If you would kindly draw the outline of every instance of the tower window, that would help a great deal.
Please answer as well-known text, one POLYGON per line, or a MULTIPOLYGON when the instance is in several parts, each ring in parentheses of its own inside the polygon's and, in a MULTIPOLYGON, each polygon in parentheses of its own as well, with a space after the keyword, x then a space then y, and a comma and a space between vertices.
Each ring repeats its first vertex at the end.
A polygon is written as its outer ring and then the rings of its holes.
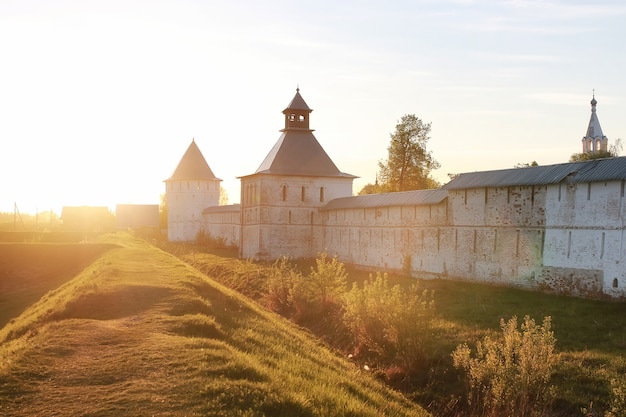
POLYGON ((614 288, 618 288, 618 279, 616 278, 614 278, 612 283, 612 287, 614 288))
POLYGON ((301 201, 305 201, 305 188, 303 185, 301 188, 301 201))
POLYGON ((320 187, 320 202, 324 202, 324 187, 320 187))
POLYGON ((286 201, 287 193, 287 188, 284 184, 282 187, 282 201, 286 201))

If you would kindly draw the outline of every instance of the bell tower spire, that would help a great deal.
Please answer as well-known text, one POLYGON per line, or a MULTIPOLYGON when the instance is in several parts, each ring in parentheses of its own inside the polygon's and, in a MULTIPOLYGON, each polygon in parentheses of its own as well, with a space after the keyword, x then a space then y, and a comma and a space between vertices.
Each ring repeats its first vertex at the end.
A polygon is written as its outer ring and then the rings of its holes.
POLYGON ((593 153, 603 151, 607 151, 608 145, 608 139, 603 133, 597 116, 596 109, 597 101, 595 98, 595 90, 594 88, 591 103, 591 115, 586 134, 582 139, 583 153, 593 153))
POLYGON ((283 112, 285 116, 285 127, 281 130, 282 132, 296 130, 312 131, 309 127, 309 118, 312 111, 303 99, 299 92, 299 87, 297 87, 295 96, 283 112))

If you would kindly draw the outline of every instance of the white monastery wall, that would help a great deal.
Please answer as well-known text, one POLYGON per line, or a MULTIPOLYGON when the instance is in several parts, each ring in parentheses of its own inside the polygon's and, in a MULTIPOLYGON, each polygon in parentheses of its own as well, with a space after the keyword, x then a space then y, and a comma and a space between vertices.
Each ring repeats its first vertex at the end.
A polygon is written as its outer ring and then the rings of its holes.
POLYGON ((626 253, 624 246, 624 181, 604 182, 569 184, 556 184, 550 186, 546 203, 546 237, 543 261, 544 267, 540 280, 541 285, 552 290, 580 296, 595 296, 604 293, 614 296, 623 296, 626 285, 626 272, 624 268, 626 253))
POLYGON ((242 203, 243 216, 241 254, 243 258, 266 259, 274 259, 284 256, 299 258, 314 257, 321 249, 320 241, 321 235, 318 209, 332 199, 352 195, 352 178, 292 176, 288 177, 263 174, 242 178, 242 203))
POLYGON ((234 205, 222 206, 206 209, 203 211, 201 228, 212 237, 223 239, 225 245, 233 247, 240 247, 241 219, 241 212, 240 205, 236 204, 234 205))
POLYGON ((171 180, 166 182, 166 195, 168 207, 168 240, 173 241, 192 241, 196 239, 197 232, 200 230, 202 223, 202 213, 205 208, 217 205, 219 200, 219 180, 171 180))

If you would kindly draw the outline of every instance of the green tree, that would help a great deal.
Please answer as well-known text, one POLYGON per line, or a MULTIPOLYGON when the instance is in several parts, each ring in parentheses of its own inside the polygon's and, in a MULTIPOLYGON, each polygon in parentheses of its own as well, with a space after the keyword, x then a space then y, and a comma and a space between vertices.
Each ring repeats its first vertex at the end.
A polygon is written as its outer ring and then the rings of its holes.
POLYGON ((218 205, 228 205, 229 199, 228 193, 227 192, 225 188, 220 185, 218 205))
POLYGON ((569 162, 580 162, 585 161, 605 158, 618 157, 621 152, 623 147, 621 138, 618 138, 613 145, 610 146, 608 150, 600 150, 595 152, 581 153, 576 153, 571 155, 569 162))
POLYGON ((397 123, 395 132, 391 134, 391 140, 388 149, 388 158, 384 161, 379 161, 379 172, 378 179, 383 192, 392 192, 436 188, 441 185, 430 176, 432 170, 438 169, 440 165, 426 148, 431 127, 431 123, 425 123, 415 115, 407 114, 397 123))

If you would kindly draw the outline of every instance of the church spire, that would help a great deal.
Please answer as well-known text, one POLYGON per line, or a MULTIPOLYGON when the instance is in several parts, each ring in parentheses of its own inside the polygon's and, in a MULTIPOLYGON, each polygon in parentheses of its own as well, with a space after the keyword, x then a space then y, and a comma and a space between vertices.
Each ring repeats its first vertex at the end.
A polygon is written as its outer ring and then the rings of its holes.
POLYGON ((596 110, 597 101, 595 98, 595 91, 594 89, 590 105, 591 103, 591 115, 586 134, 582 139, 583 153, 592 153, 602 151, 607 151, 608 145, 608 139, 603 133, 599 122, 596 110))

